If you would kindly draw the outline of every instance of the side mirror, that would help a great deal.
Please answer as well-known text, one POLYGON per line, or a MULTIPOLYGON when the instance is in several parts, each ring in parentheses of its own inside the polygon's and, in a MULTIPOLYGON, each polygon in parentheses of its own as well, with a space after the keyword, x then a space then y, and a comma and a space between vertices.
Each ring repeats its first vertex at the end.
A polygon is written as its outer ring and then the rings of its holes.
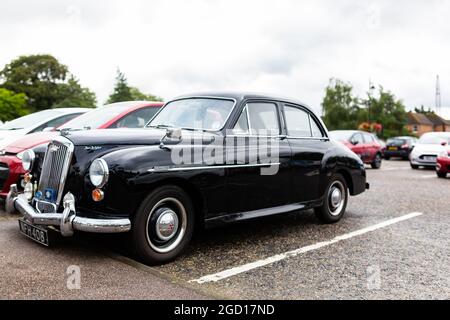
POLYGON ((352 140, 350 141, 352 145, 357 145, 360 143, 356 140, 352 140))
POLYGON ((182 136, 182 130, 179 128, 167 128, 166 133, 166 137, 170 139, 177 140, 181 140, 182 136))
POLYGON ((44 132, 51 132, 55 130, 55 127, 48 127, 46 128, 45 128, 41 131, 44 132))
POLYGON ((448 142, 444 141, 443 142, 442 140, 441 145, 445 147, 446 146, 448 145, 448 142))

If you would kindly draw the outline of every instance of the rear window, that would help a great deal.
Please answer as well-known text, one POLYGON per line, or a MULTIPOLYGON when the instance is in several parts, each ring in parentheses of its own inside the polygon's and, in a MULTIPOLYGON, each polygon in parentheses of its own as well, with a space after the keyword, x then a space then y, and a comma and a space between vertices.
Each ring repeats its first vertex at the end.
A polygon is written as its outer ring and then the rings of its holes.
POLYGON ((402 145, 407 143, 408 141, 405 139, 391 139, 387 140, 388 145, 389 144, 398 145, 402 145))
POLYGON ((442 135, 429 134, 425 134, 418 140, 419 144, 440 144, 443 142, 449 142, 450 144, 450 136, 442 135))

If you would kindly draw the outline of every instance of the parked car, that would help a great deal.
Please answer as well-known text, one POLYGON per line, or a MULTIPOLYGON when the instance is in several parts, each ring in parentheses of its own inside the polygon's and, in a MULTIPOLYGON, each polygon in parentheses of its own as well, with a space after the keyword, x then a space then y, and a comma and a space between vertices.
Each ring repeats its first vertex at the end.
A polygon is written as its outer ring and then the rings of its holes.
POLYGON ((448 150, 450 141, 450 132, 433 132, 424 134, 418 141, 415 146, 410 155, 410 164, 413 169, 418 169, 420 166, 425 167, 431 167, 435 168, 437 163, 437 159, 439 155, 448 150))
POLYGON ((382 157, 383 159, 387 148, 387 142, 381 139, 374 135, 374 136, 376 140, 376 141, 380 144, 382 157))
POLYGON ((21 192, 25 186, 24 176, 26 172, 23 168, 22 163, 23 152, 36 146, 42 144, 46 144, 59 135, 61 130, 71 131, 75 130, 92 129, 125 128, 141 128, 145 126, 162 106, 162 102, 124 102, 107 105, 93 110, 74 119, 59 127, 56 131, 35 133, 26 136, 14 142, 5 148, 0 154, 0 198, 6 198, 12 184, 16 184, 21 192))
POLYGON ((85 108, 60 108, 56 109, 50 109, 34 113, 11 121, 1 126, 0 127, 0 150, 3 149, 12 142, 28 134, 45 131, 50 131, 86 112, 92 110, 85 108))
POLYGON ((417 138, 406 136, 401 137, 395 137, 387 140, 386 150, 384 153, 384 158, 387 160, 394 157, 398 157, 405 160, 409 160, 410 154, 414 147, 417 142, 417 138))
POLYGON ((437 159, 436 171, 439 178, 446 178, 448 173, 450 172, 450 150, 446 150, 441 153, 437 159))
POLYGON ((375 136, 370 133, 361 131, 345 130, 339 130, 337 131, 330 131, 330 137, 333 139, 342 143, 350 149, 361 158, 364 163, 371 165, 373 169, 380 169, 382 162, 382 147, 375 136))
POLYGON ((339 143, 329 140, 327 129, 317 115, 308 107, 297 101, 269 96, 240 93, 209 93, 183 96, 167 103, 145 129, 96 130, 80 132, 70 132, 53 140, 46 148, 41 146, 25 152, 23 159, 24 168, 30 171, 28 186, 35 186, 34 190, 19 197, 17 187, 13 184, 5 205, 9 212, 16 210, 25 215, 20 224, 20 231, 38 242, 48 245, 48 228, 57 229, 64 236, 72 236, 75 231, 102 233, 132 232, 130 237, 135 253, 148 264, 160 264, 173 260, 185 249, 193 234, 195 225, 209 227, 276 214, 314 208, 319 219, 326 223, 336 223, 344 216, 349 196, 363 193, 367 188, 365 166, 359 157, 339 143), (264 157, 250 160, 263 139, 271 146, 270 159, 264 157), (208 153, 215 161, 198 160, 190 162, 199 150, 206 157, 208 153), (180 153, 188 162, 179 162, 180 153), (212 147, 219 149, 210 153, 212 147))

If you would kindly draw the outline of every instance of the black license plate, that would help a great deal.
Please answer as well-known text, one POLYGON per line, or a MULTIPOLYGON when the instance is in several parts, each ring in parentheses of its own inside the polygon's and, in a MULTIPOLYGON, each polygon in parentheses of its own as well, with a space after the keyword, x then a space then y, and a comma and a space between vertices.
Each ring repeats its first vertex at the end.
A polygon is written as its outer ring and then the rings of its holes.
POLYGON ((49 246, 49 242, 48 231, 42 228, 33 225, 23 220, 19 220, 19 224, 20 232, 29 238, 43 245, 48 247, 49 246))

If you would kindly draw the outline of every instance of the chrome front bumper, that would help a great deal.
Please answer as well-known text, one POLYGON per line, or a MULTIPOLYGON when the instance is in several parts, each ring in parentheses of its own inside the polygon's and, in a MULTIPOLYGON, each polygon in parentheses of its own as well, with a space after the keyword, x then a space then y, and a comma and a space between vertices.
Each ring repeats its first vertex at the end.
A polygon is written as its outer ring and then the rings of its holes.
POLYGON ((122 233, 130 231, 132 222, 128 219, 93 219, 76 216, 75 201, 74 196, 69 193, 64 197, 63 204, 64 209, 62 213, 40 213, 28 203, 26 199, 20 196, 16 185, 11 185, 10 191, 6 200, 6 210, 10 213, 17 211, 24 215, 24 218, 32 224, 44 226, 54 226, 59 227, 61 233, 64 237, 68 237, 72 236, 75 230, 92 233, 122 233))

